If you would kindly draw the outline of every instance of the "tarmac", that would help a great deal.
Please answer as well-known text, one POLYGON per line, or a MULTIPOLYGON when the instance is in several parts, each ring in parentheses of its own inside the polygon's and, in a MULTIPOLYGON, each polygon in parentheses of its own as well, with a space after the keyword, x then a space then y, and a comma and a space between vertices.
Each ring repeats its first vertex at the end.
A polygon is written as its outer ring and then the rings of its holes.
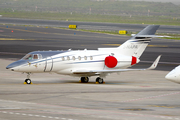
POLYGON ((28 120, 32 119, 43 120, 49 119, 72 120, 134 120, 161 120, 165 119, 180 120, 180 85, 166 80, 164 77, 169 71, 159 71, 155 70, 131 72, 124 72, 119 75, 117 74, 112 74, 104 79, 106 84, 95 84, 95 78, 91 77, 89 83, 79 83, 79 78, 72 77, 60 75, 53 73, 32 74, 31 79, 33 83, 32 85, 23 84, 27 74, 24 74, 7 70, 4 68, 10 63, 14 60, 0 59, 0 120, 28 120))
POLYGON ((172 82, 165 79, 165 75, 173 68, 179 64, 179 48, 180 42, 178 41, 158 39, 153 39, 152 41, 143 54, 141 58, 143 64, 138 64, 139 67, 148 67, 159 54, 162 54, 162 58, 156 70, 123 72, 119 74, 114 73, 104 78, 105 84, 95 84, 95 77, 91 77, 89 83, 79 83, 79 78, 61 75, 53 73, 32 74, 31 79, 33 84, 29 85, 23 83, 27 75, 22 73, 15 72, 5 69, 7 65, 22 57, 30 51, 39 50, 59 50, 63 49, 66 50, 70 48, 77 49, 95 49, 99 47, 113 47, 120 45, 130 37, 124 36, 113 35, 94 33, 84 32, 73 30, 68 30, 49 28, 34 27, 14 26, 1 25, 0 28, 1 33, 0 34, 0 120, 30 120, 34 119, 39 120, 50 120, 112 120, 166 120, 164 119, 180 120, 180 85, 172 82))

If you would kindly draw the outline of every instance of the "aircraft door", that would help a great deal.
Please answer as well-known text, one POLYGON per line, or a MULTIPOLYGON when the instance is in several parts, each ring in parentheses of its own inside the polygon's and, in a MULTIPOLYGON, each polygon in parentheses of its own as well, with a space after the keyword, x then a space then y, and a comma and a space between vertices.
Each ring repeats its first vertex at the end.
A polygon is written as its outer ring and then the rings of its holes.
POLYGON ((51 72, 53 68, 53 61, 52 57, 48 57, 47 59, 46 57, 46 60, 44 72, 51 72))

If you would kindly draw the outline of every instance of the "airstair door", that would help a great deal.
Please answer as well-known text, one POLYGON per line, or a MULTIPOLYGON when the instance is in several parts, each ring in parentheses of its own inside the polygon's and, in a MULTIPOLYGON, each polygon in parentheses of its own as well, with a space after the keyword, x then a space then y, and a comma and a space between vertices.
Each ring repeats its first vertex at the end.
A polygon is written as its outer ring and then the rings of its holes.
POLYGON ((53 68, 53 61, 52 57, 47 57, 46 60, 44 72, 51 72, 53 68))

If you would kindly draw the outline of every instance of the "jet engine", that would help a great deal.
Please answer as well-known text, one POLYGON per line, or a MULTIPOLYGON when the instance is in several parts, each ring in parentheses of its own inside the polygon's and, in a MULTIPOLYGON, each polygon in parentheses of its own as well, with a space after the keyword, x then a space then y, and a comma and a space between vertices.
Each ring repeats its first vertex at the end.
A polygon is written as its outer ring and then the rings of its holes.
POLYGON ((125 67, 129 66, 127 67, 137 64, 140 60, 139 59, 133 56, 107 56, 104 61, 105 65, 109 68, 114 68, 125 67))

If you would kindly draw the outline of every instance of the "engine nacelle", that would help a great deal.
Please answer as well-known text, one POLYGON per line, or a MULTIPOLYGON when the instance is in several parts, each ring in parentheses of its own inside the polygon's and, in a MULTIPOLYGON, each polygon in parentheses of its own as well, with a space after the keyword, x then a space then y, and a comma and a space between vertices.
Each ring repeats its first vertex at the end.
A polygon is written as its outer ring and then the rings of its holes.
POLYGON ((113 56, 107 56, 105 59, 105 65, 110 68, 112 68, 116 67, 117 63, 118 65, 118 60, 113 56))
POLYGON ((137 64, 140 60, 137 58, 133 56, 118 56, 114 55, 116 56, 107 56, 104 61, 105 65, 109 68, 114 68, 127 67, 137 64))

